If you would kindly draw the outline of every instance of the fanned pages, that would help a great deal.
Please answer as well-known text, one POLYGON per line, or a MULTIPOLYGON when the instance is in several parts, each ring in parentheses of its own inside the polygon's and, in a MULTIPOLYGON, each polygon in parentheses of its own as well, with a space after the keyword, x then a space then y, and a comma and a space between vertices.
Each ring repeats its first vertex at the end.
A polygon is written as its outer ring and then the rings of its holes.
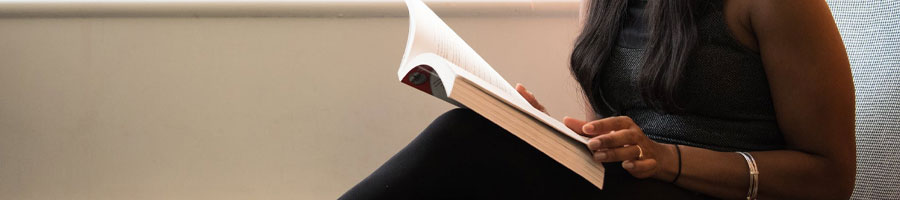
POLYGON ((410 26, 407 44, 398 73, 398 78, 403 83, 455 105, 469 108, 502 127, 580 175, 598 187, 602 189, 604 168, 593 161, 586 147, 587 139, 566 127, 563 123, 534 108, 498 73, 430 9, 420 0, 406 0, 410 17, 410 26))
MULTIPOLYGON (((546 114, 534 108, 501 76, 430 9, 420 0, 406 0, 410 15, 410 31, 404 56, 398 74, 398 78, 403 80, 410 71, 419 66, 435 59, 442 65, 447 65, 446 69, 436 69, 432 66, 434 73, 440 77, 464 76, 501 99, 565 134, 582 143, 587 144, 587 138, 581 136, 569 129, 562 123, 546 114)), ((441 82, 446 91, 452 91, 453 78, 444 78, 441 82)), ((446 96, 439 96, 429 92, 428 93, 446 100, 446 96)), ((440 93, 440 95, 449 95, 449 93, 440 93)), ((458 104, 449 99, 451 103, 458 104)))

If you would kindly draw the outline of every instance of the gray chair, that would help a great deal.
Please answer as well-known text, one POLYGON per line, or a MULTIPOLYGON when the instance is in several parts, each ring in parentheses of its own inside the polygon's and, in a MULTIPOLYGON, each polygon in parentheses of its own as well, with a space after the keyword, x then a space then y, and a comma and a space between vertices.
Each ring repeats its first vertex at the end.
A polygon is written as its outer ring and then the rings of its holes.
POLYGON ((900 199, 900 1, 892 0, 828 0, 848 52, 855 83, 857 103, 856 118, 857 170, 856 183, 852 199, 900 199))

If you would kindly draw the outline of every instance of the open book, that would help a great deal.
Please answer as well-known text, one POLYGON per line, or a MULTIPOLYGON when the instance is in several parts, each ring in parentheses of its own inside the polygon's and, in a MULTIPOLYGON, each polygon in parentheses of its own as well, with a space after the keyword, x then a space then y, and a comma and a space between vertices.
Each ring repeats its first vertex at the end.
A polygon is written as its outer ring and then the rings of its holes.
POLYGON ((420 0, 406 0, 410 17, 410 29, 406 48, 398 74, 398 78, 403 83, 455 105, 471 109, 520 138, 581 176, 599 188, 603 186, 604 168, 592 160, 592 156, 586 146, 587 139, 566 127, 563 123, 534 108, 501 76, 430 9, 420 0))

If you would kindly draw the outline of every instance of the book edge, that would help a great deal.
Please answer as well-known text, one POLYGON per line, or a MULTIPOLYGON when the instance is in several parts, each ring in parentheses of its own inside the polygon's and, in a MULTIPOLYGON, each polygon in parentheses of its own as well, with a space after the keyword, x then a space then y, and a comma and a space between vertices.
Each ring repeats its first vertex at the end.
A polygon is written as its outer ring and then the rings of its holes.
POLYGON ((605 173, 603 166, 593 161, 591 154, 586 148, 578 142, 537 119, 517 109, 498 99, 463 77, 457 76, 456 86, 451 93, 450 98, 462 104, 508 131, 574 172, 593 184, 599 189, 603 188, 605 173), (531 126, 523 127, 515 123, 509 122, 510 119, 504 119, 502 115, 490 112, 487 107, 477 101, 486 101, 509 115, 518 115, 513 117, 526 119, 530 122, 522 122, 526 124, 534 124, 538 126, 531 126), (532 134, 524 133, 526 128, 531 128, 538 129, 533 132, 550 132, 554 135, 549 137, 549 134, 532 134), (552 146, 562 146, 564 150, 552 149, 552 146))

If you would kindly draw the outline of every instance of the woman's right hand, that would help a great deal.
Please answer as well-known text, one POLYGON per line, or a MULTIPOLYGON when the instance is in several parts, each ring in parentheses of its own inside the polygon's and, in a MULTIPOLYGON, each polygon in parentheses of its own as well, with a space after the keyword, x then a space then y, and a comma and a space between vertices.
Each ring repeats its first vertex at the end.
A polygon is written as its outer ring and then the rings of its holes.
POLYGON ((569 117, 564 117, 563 122, 566 126, 578 134, 590 138, 587 145, 593 155, 594 160, 599 163, 612 162, 622 162, 622 167, 636 178, 646 178, 653 177, 667 181, 673 179, 668 174, 662 173, 663 168, 671 169, 681 164, 674 164, 673 158, 679 156, 672 145, 658 143, 648 138, 641 129, 629 116, 616 116, 587 122, 569 117))
POLYGON ((533 107, 541 111, 542 112, 547 113, 546 108, 537 101, 533 93, 528 91, 527 90, 522 84, 518 83, 517 83, 515 88, 521 96, 525 98, 533 107))

